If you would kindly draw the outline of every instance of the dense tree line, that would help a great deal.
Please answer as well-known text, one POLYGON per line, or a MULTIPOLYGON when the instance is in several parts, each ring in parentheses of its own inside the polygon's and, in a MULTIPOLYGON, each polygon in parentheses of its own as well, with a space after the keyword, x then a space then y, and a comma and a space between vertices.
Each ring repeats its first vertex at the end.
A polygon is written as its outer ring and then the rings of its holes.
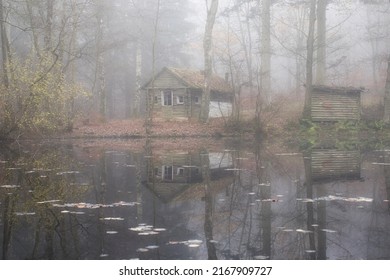
MULTIPOLYGON (((141 91, 142 84, 164 66, 196 67, 222 75, 228 72, 229 80, 235 91, 234 118, 241 119, 241 98, 244 91, 256 96, 256 113, 257 123, 267 121, 262 115, 266 107, 272 105, 277 89, 275 85, 285 84, 286 79, 293 81, 282 90, 298 97, 306 89, 306 105, 308 106, 311 83, 350 86, 364 77, 374 92, 385 93, 384 83, 389 51, 389 1, 327 0, 278 1, 266 0, 244 0, 220 1, 218 9, 210 9, 212 1, 195 4, 188 0, 147 0, 71 0, 67 1, 51 0, 0 0, 1 70, 0 135, 18 134, 28 131, 40 132, 72 129, 75 117, 87 122, 94 118, 105 120, 111 118, 140 117, 145 110, 146 100, 141 91), (361 47, 365 54, 349 53, 356 45, 361 47), (359 32, 353 37, 354 20, 361 26, 359 32), (211 20, 215 10, 215 25, 211 28, 211 20), (213 36, 212 42, 208 36, 211 29, 213 36), (198 9, 205 8, 201 17, 198 9), (281 72, 281 66, 285 67, 283 76, 281 72), (367 75, 368 68, 372 69, 371 74, 367 75)), ((207 118, 207 110, 203 110, 203 119, 207 118)))

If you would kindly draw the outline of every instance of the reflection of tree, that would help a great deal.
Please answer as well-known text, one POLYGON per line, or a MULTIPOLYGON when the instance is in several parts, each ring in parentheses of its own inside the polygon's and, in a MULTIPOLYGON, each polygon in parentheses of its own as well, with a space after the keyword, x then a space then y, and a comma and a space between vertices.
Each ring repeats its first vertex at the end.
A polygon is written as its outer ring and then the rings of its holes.
POLYGON ((2 252, 2 259, 8 259, 8 252, 11 241, 11 235, 13 227, 14 221, 14 212, 15 202, 14 195, 12 194, 7 194, 5 197, 4 202, 4 206, 3 217, 2 219, 4 224, 3 227, 3 238, 2 247, 3 245, 2 252))
POLYGON ((256 172, 258 180, 258 184, 260 185, 260 193, 261 207, 260 214, 261 224, 262 249, 261 251, 263 256, 271 258, 271 201, 270 203, 271 195, 271 186, 269 178, 265 164, 266 164, 261 145, 257 145, 255 154, 256 164, 256 172))
POLYGON ((204 180, 203 182, 205 190, 205 210, 204 227, 206 242, 208 257, 208 259, 215 260, 217 259, 216 249, 213 240, 213 208, 214 200, 211 188, 210 171, 210 167, 209 156, 207 152, 201 152, 201 165, 202 175, 204 180))
POLYGON ((35 259, 39 258, 50 259, 56 258, 57 243, 63 259, 70 258, 67 232, 72 230, 72 226, 66 227, 66 217, 50 203, 44 202, 53 200, 64 201, 80 196, 84 189, 69 187, 75 181, 75 177, 70 170, 74 170, 75 166, 69 158, 66 151, 59 149, 47 149, 39 148, 29 152, 24 151, 30 147, 19 147, 22 152, 8 161, 4 181, 0 183, 20 186, 5 192, 0 191, 0 199, 4 197, 3 211, 4 215, 3 246, 3 258, 11 258, 18 257, 24 251, 30 251, 23 257, 35 259))

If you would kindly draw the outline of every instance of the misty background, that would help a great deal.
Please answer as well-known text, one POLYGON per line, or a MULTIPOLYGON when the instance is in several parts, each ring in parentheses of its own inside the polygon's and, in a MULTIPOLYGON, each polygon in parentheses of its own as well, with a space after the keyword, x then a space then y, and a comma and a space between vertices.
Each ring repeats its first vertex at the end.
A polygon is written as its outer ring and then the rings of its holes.
MULTIPOLYGON (((61 78, 68 83, 81 85, 83 96, 72 99, 73 112, 78 116, 98 116, 104 114, 106 118, 128 118, 134 116, 134 106, 141 106, 135 100, 136 94, 144 83, 150 79, 154 68, 156 73, 164 67, 192 68, 203 69, 203 35, 207 12, 207 1, 184 0, 161 0, 158 8, 158 0, 70 0, 66 1, 50 0, 2 0, 2 62, 8 60, 15 64, 27 61, 29 65, 44 65, 42 69, 34 68, 39 72, 52 71, 55 65, 62 74, 61 78), (155 55, 153 60, 153 47, 155 55)), ((378 1, 339 0, 326 2, 326 75, 323 85, 364 87, 368 90, 363 96, 363 102, 378 104, 382 102, 390 42, 389 0, 378 1)), ((260 82, 262 49, 264 36, 262 32, 263 6, 266 1, 238 0, 220 0, 213 36, 213 71, 224 78, 226 72, 237 88, 244 86, 243 97, 253 95, 260 82)), ((305 63, 310 1, 276 1, 270 1, 270 36, 271 40, 270 59, 270 86, 264 94, 266 104, 281 97, 303 98, 305 79, 305 63)), ((319 45, 315 36, 315 52, 319 45)))

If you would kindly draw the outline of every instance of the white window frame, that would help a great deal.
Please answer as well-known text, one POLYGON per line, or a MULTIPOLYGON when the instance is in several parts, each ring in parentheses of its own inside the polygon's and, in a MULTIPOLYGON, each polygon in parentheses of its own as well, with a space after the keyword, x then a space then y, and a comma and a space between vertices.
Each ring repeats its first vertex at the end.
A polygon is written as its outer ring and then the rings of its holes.
POLYGON ((174 169, 172 165, 168 166, 163 165, 162 168, 162 179, 165 180, 169 181, 173 181, 174 176, 173 171, 174 169), (171 175, 165 174, 169 172, 169 169, 171 169, 171 174, 169 174, 171 175), (167 176, 170 176, 170 178, 165 177, 167 176), (168 172, 165 171, 168 170, 168 172))
POLYGON ((173 91, 171 90, 164 90, 162 91, 161 92, 161 105, 164 106, 173 106, 173 91), (166 105, 165 102, 165 94, 169 94, 169 92, 171 96, 170 98, 171 104, 166 105))
POLYGON ((194 103, 196 104, 200 104, 200 100, 201 100, 199 96, 194 96, 194 103))
POLYGON ((176 97, 176 101, 178 105, 183 105, 185 103, 184 100, 184 96, 183 95, 179 95, 177 96, 176 97), (182 101, 179 99, 182 98, 182 101))
POLYGON ((176 173, 177 175, 182 176, 184 175, 185 169, 182 167, 178 167, 176 173))

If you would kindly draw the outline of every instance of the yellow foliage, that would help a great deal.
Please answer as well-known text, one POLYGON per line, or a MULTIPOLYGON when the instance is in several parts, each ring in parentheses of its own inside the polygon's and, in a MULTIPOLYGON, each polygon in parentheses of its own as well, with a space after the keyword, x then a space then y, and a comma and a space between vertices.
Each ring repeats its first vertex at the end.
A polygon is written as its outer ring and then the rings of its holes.
POLYGON ((38 61, 30 57, 23 61, 16 60, 9 66, 11 75, 10 84, 8 88, 0 86, 0 136, 12 132, 36 132, 43 133, 60 131, 66 128, 73 117, 71 107, 75 98, 89 95, 80 85, 68 82, 62 70, 62 66, 52 54, 46 54, 38 61))

